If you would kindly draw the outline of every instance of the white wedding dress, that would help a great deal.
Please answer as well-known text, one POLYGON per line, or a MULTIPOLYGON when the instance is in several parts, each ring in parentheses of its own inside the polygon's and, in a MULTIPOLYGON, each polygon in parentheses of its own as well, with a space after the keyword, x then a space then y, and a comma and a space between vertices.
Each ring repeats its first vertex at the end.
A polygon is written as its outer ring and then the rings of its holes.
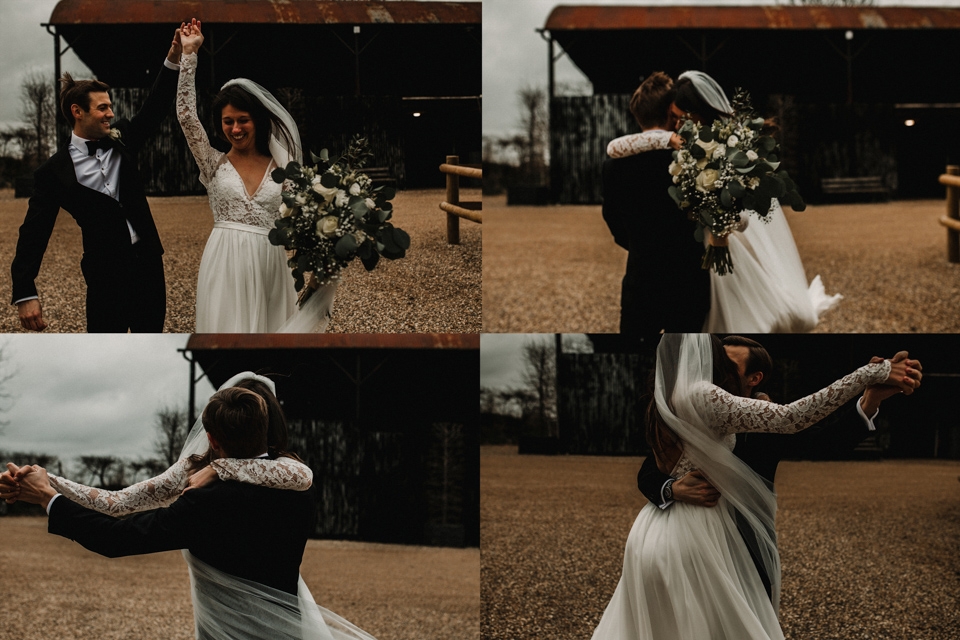
POLYGON ((648 502, 639 513, 626 541, 621 579, 593 635, 593 640, 767 640, 784 638, 778 620, 780 574, 774 525, 775 497, 769 485, 732 454, 737 432, 795 433, 816 423, 857 395, 869 384, 883 383, 890 374, 890 361, 865 366, 816 393, 785 406, 732 395, 709 382, 699 381, 668 395, 673 405, 687 405, 676 410, 688 428, 670 426, 683 434, 683 454, 670 475, 676 478, 700 468, 723 495, 716 507, 708 508, 675 502, 665 511, 648 502), (742 514, 759 514, 759 519, 749 521, 759 530, 764 530, 768 547, 760 551, 771 579, 772 596, 768 597, 735 518, 735 509, 742 514))
MULTIPOLYGON (((787 221, 779 203, 775 199, 774 209, 767 223, 746 211, 749 221, 746 230, 729 234, 729 249, 734 267, 732 273, 721 276, 711 269, 711 306, 703 331, 714 333, 788 333, 813 331, 821 315, 836 305, 842 298, 841 294, 827 295, 819 274, 808 284, 801 259, 787 221)), ((671 131, 649 130, 642 133, 623 136, 610 142, 606 150, 610 157, 619 158, 656 149, 668 149, 671 131)))
POLYGON ((281 185, 273 181, 270 175, 276 164, 271 161, 254 193, 248 193, 242 179, 225 154, 211 147, 206 133, 197 116, 195 82, 198 54, 182 55, 176 107, 177 115, 189 146, 200 169, 200 181, 207 189, 214 220, 214 226, 201 258, 197 288, 196 329, 198 333, 261 333, 278 331, 296 312, 296 293, 284 248, 270 243, 268 234, 278 216, 281 199, 281 185))

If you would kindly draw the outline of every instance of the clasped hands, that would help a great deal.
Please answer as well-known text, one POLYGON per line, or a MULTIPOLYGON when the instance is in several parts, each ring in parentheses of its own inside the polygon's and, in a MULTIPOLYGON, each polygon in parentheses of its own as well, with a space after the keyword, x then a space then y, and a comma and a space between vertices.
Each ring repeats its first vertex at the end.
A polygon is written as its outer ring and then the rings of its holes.
POLYGON ((7 470, 0 475, 0 498, 11 504, 18 501, 45 506, 56 493, 50 484, 46 469, 36 465, 27 465, 20 467, 12 463, 7 463, 7 470))

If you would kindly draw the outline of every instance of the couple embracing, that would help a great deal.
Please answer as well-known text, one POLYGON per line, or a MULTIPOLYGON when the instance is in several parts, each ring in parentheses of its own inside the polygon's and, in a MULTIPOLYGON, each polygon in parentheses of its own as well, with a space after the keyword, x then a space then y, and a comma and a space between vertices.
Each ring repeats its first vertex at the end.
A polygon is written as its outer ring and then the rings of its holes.
POLYGON ((643 132, 611 140, 606 151, 610 157, 603 165, 603 216, 617 244, 628 251, 626 273, 622 281, 620 331, 625 334, 640 335, 666 331, 766 333, 811 331, 818 323, 820 315, 836 304, 841 296, 827 296, 819 276, 809 283, 785 216, 775 199, 769 220, 752 220, 743 212, 738 229, 722 239, 706 237, 704 241, 728 246, 735 268, 725 276, 700 267, 705 247, 693 238, 698 224, 682 213, 668 192, 675 179, 674 153, 686 145, 673 131, 689 120, 710 127, 715 121, 730 118, 734 110, 721 86, 704 72, 690 71, 681 74, 676 82, 661 71, 648 76, 631 97, 630 110, 643 132))
POLYGON ((13 297, 23 329, 39 331, 47 327, 35 281, 60 209, 67 211, 81 228, 83 244, 81 268, 86 284, 86 315, 88 332, 158 332, 163 329, 166 312, 166 292, 161 241, 148 204, 137 159, 145 141, 157 131, 175 98, 177 116, 208 193, 215 222, 200 263, 196 304, 196 332, 322 332, 328 323, 337 281, 324 285, 300 308, 283 247, 272 245, 267 236, 279 216, 282 186, 271 179, 271 171, 292 161, 303 162, 299 131, 292 117, 268 91, 251 80, 239 78, 226 82, 213 101, 213 111, 219 123, 219 135, 231 148, 225 153, 213 148, 197 116, 195 79, 202 36, 200 21, 193 20, 177 28, 169 51, 148 97, 135 117, 115 122, 108 85, 96 80, 74 80, 68 73, 61 78, 60 109, 73 131, 68 142, 35 172, 35 190, 22 226, 12 267, 13 297))

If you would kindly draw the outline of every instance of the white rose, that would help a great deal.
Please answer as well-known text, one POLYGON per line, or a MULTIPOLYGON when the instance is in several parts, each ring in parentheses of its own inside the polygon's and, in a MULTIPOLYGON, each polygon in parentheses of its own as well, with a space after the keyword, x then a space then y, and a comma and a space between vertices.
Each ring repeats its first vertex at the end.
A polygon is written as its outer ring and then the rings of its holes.
POLYGON ((335 200, 335 205, 338 207, 345 207, 349 201, 349 197, 345 191, 338 190, 335 200))
POLYGON ((376 209, 376 204, 373 199, 369 198, 365 198, 365 205, 366 205, 368 209, 372 210, 376 209))
POLYGON ((279 210, 282 218, 288 217, 292 215, 297 211, 297 207, 288 207, 285 203, 281 203, 279 210))
POLYGON ((752 162, 757 160, 759 156, 756 152, 752 150, 748 150, 746 153, 747 158, 752 162))
POLYGON ((321 218, 317 224, 317 233, 327 237, 334 237, 339 226, 339 219, 335 216, 329 215, 321 218))
POLYGON ((680 175, 682 171, 682 167, 678 162, 674 161, 669 165, 669 171, 670 175, 675 176, 675 177, 680 175))
POLYGON ((673 175, 672 180, 674 184, 678 184, 679 182, 679 176, 674 176, 673 175))
POLYGON ((720 146, 719 145, 715 151, 714 150, 713 157, 715 159, 719 159, 725 157, 726 153, 724 147, 720 146))
POLYGON ((302 205, 306 204, 307 200, 307 198, 306 194, 301 192, 296 195, 295 200, 298 205, 302 205))
POLYGON ((715 149, 719 146, 715 139, 707 143, 699 139, 698 138, 696 144, 705 150, 707 158, 715 151, 715 149))
POLYGON ((696 188, 702 192, 712 191, 716 189, 716 182, 719 177, 719 172, 714 169, 706 169, 696 177, 696 188))
POLYGON ((736 135, 731 135, 727 140, 727 146, 731 147, 735 147, 739 142, 739 140, 736 135))
POLYGON ((339 190, 335 187, 324 187, 317 179, 312 186, 313 191, 323 198, 325 202, 331 201, 336 195, 339 190))
POLYGON ((360 185, 355 181, 349 188, 350 195, 355 196, 359 196, 361 189, 360 185))

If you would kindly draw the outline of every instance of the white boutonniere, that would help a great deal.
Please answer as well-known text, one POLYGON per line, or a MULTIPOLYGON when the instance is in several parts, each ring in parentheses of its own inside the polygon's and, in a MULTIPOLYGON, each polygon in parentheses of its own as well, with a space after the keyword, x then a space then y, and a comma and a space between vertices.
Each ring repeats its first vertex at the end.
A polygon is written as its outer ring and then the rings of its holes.
POLYGON ((119 129, 111 128, 108 135, 114 143, 117 143, 124 147, 125 145, 122 140, 122 133, 119 129))

